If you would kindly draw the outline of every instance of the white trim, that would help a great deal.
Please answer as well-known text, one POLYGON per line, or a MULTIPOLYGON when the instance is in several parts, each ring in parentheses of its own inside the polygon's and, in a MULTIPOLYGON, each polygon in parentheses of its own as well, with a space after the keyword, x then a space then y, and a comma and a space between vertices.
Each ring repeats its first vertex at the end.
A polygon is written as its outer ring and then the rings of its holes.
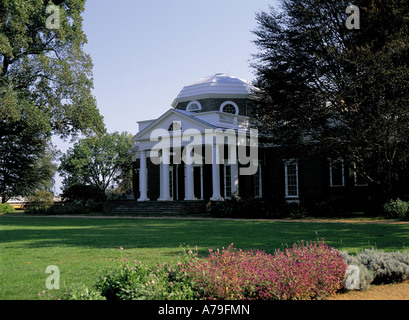
POLYGON ((254 91, 259 91, 249 81, 236 77, 225 74, 215 74, 217 75, 207 76, 202 78, 187 86, 185 85, 173 102, 171 106, 176 107, 178 103, 182 102, 207 98, 226 98, 241 97, 245 98, 251 96, 254 91))
POLYGON ((290 160, 285 160, 285 167, 284 165, 285 171, 285 197, 288 199, 299 199, 299 168, 298 161, 294 159, 290 160), (291 165, 295 165, 296 173, 295 172, 296 178, 296 183, 297 191, 297 195, 289 195, 288 175, 288 166, 290 166, 291 165))
POLYGON ((256 181, 255 181, 254 182, 254 191, 255 191, 257 187, 258 190, 258 194, 257 196, 255 195, 256 198, 261 198, 263 197, 262 188, 262 167, 260 162, 258 165, 258 169, 257 173, 254 174, 254 180, 257 180, 256 179, 257 176, 258 178, 258 186, 256 185, 256 181))
POLYGON ((353 167, 354 167, 353 171, 354 179, 354 186, 357 187, 367 187, 368 185, 368 183, 358 184, 358 175, 356 171, 356 165, 357 164, 353 163, 353 167))
POLYGON ((191 101, 188 105, 187 104, 186 111, 191 112, 201 111, 202 109, 202 105, 201 107, 200 101, 199 103, 196 99, 195 101, 191 101), (195 104, 199 106, 199 108, 198 109, 190 110, 190 109, 194 104, 195 106, 195 104))
POLYGON ((169 197, 173 200, 175 199, 174 177, 174 170, 173 166, 169 166, 169 197))
POLYGON ((167 117, 172 114, 177 114, 178 118, 182 118, 182 119, 177 121, 181 121, 184 119, 195 122, 196 123, 201 127, 205 129, 212 129, 216 128, 215 126, 209 123, 204 123, 204 121, 198 118, 187 115, 182 112, 180 112, 175 109, 170 109, 165 113, 161 116, 152 122, 142 130, 137 133, 134 137, 133 140, 138 142, 143 141, 150 141, 151 138, 149 134, 146 138, 143 139, 141 138, 151 130, 155 129, 156 125, 167 117))
POLYGON ((232 184, 231 186, 232 176, 232 168, 230 164, 229 166, 225 160, 225 162, 223 167, 224 173, 223 177, 224 181, 224 198, 227 199, 231 199, 233 195, 232 184), (227 174, 228 172, 228 167, 229 169, 229 174, 227 174), (229 191, 228 193, 228 189, 230 189, 229 191))
POLYGON ((345 169, 344 160, 341 158, 335 159, 331 159, 330 157, 329 161, 329 165, 330 181, 330 187, 344 187, 345 185, 345 169), (341 163, 342 177, 342 183, 341 185, 333 183, 333 166, 334 162, 338 162, 341 163))
POLYGON ((204 177, 203 164, 201 165, 195 165, 199 167, 200 167, 200 180, 201 194, 201 198, 199 199, 204 200, 204 177))
MULTIPOLYGON (((239 113, 239 109, 236 103, 235 103, 231 101, 226 101, 222 103, 220 107, 219 111, 223 113, 227 113, 223 111, 223 108, 227 105, 231 105, 235 108, 235 112, 234 115, 238 115, 239 113)), ((226 114, 230 114, 232 113, 228 113, 226 114)))
POLYGON ((358 177, 356 172, 353 172, 354 176, 354 186, 357 187, 367 187, 368 185, 368 183, 358 184, 358 177))
POLYGON ((179 164, 176 164, 176 170, 175 170, 176 172, 175 176, 176 186, 175 184, 176 191, 175 196, 176 194, 176 200, 179 200, 179 164))

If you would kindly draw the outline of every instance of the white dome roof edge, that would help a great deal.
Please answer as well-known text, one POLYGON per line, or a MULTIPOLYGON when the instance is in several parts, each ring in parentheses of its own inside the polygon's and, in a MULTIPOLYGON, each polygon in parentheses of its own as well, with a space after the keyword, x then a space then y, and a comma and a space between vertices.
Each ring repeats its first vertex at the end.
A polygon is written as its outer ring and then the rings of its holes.
POLYGON ((222 95, 226 97, 229 97, 233 95, 240 95, 245 96, 251 95, 255 88, 250 82, 236 77, 225 74, 218 73, 212 76, 204 77, 195 82, 191 85, 186 86, 181 90, 179 94, 174 101, 172 105, 176 105, 178 102, 187 101, 186 99, 191 98, 196 98, 196 100, 198 96, 203 96, 222 95))

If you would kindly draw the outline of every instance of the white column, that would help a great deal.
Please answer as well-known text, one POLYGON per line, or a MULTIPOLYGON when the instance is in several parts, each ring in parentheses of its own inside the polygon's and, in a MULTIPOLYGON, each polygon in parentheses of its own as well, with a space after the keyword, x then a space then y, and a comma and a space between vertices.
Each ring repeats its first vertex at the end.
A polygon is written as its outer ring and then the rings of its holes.
POLYGON ((217 144, 213 144, 212 153, 212 177, 213 191, 213 195, 211 199, 209 200, 215 201, 219 201, 223 200, 223 199, 220 193, 220 166, 218 160, 218 158, 219 154, 217 148, 218 148, 217 144))
POLYGON ((170 151, 169 149, 163 148, 162 151, 162 161, 161 166, 162 170, 161 171, 160 181, 161 189, 160 187, 161 192, 160 197, 157 201, 168 201, 173 200, 170 198, 169 185, 170 182, 169 175, 170 151))
POLYGON ((194 189, 194 173, 193 160, 191 156, 192 151, 192 147, 187 147, 186 152, 186 169, 185 190, 185 200, 195 200, 194 189))
POLYGON ((143 150, 141 151, 140 152, 140 170, 139 179, 140 193, 140 197, 137 201, 149 201, 149 199, 147 195, 148 184, 147 167, 146 152, 148 151, 143 150))

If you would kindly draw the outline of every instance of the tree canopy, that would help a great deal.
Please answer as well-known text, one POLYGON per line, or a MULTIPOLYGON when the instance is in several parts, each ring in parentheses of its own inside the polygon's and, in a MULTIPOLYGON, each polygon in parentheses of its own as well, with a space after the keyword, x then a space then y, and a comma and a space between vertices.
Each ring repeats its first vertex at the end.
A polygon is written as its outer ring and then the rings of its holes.
POLYGON ((3 203, 13 196, 25 196, 40 188, 51 189, 51 181, 56 171, 57 167, 54 163, 56 156, 56 152, 50 142, 49 138, 49 123, 43 113, 35 109, 32 105, 22 102, 20 106, 21 111, 17 110, 20 115, 19 121, 13 120, 3 120, 0 127, 0 194, 3 203))
POLYGON ((131 177, 131 169, 132 165, 130 151, 132 144, 132 135, 126 132, 122 133, 115 132, 111 134, 95 135, 80 140, 62 156, 59 171, 63 179, 63 187, 66 189, 75 184, 94 186, 105 192, 109 187, 122 185, 129 186, 131 177))
POLYGON ((82 50, 87 38, 82 29, 82 15, 86 0, 0 0, 0 195, 4 198, 17 195, 23 195, 38 185, 37 181, 51 178, 49 174, 38 169, 50 146, 50 137, 55 134, 65 139, 70 137, 75 138, 81 133, 104 132, 104 124, 92 92, 93 85, 91 57, 82 50), (52 10, 48 10, 51 5, 57 5, 52 10))
POLYGON ((281 8, 271 8, 270 12, 262 12, 257 15, 258 27, 254 32, 259 51, 255 56, 254 66, 257 77, 257 86, 262 88, 259 105, 255 113, 261 128, 273 135, 276 143, 303 151, 343 158, 354 165, 354 169, 371 185, 376 185, 382 190, 383 196, 388 197, 397 178, 402 178, 408 170, 409 141, 409 6, 405 0, 358 0, 353 3, 359 8, 360 26, 356 29, 347 28, 346 23, 349 16, 346 10, 351 1, 339 0, 290 0, 281 2, 281 8))
MULTIPOLYGON (((91 57, 82 50, 87 41, 82 28, 82 14, 85 4, 85 0, 53 1, 59 7, 59 27, 55 29, 47 29, 46 22, 50 15, 45 11, 53 2, 45 0, 0 0, 0 87, 2 94, 13 94, 18 95, 19 99, 31 104, 47 116, 51 128, 54 133, 66 138, 81 131, 86 134, 90 129, 100 131, 104 129, 103 121, 96 106, 96 101, 91 92, 93 86, 91 57)), ((2 118, 10 115, 18 117, 19 110, 16 104, 1 105, 0 114, 2 118)))

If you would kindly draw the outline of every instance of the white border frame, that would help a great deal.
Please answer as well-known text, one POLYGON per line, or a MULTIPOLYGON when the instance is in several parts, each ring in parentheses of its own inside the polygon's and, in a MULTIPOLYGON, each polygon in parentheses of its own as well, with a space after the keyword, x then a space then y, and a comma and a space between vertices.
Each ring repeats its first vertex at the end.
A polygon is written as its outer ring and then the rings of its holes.
POLYGON ((202 105, 199 103, 201 102, 199 102, 195 100, 196 101, 193 101, 189 102, 189 103, 186 108, 186 111, 190 112, 194 112, 201 111, 202 109, 202 105), (196 104, 199 106, 199 109, 194 110, 190 110, 190 107, 193 105, 196 104))
POLYGON ((343 159, 342 158, 334 159, 329 158, 329 164, 330 182, 330 187, 345 187, 345 164, 343 159), (342 166, 342 185, 337 185, 333 184, 333 162, 340 162, 342 166))
POLYGON ((296 159, 292 159, 290 160, 286 160, 284 161, 285 175, 285 195, 286 199, 299 199, 300 196, 299 191, 299 165, 297 160, 296 159), (295 165, 296 167, 296 171, 297 189, 297 196, 289 195, 288 192, 288 166, 291 165, 295 165))
POLYGON ((239 113, 239 109, 236 103, 235 103, 231 101, 226 101, 222 103, 220 107, 219 111, 226 114, 231 114, 229 113, 223 112, 223 108, 227 105, 232 104, 235 109, 236 110, 234 115, 238 115, 239 113))

